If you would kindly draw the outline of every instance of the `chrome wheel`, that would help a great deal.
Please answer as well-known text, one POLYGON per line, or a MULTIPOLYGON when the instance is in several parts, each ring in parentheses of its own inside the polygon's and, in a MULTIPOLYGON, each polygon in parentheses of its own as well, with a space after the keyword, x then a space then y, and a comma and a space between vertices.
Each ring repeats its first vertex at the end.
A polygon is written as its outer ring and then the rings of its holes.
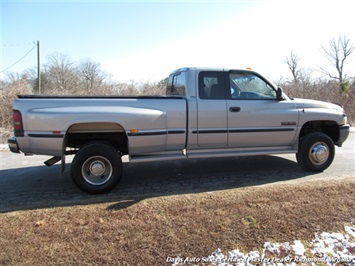
POLYGON ((93 156, 89 158, 82 164, 82 168, 81 170, 82 176, 85 180, 88 183, 95 186, 99 186, 104 184, 108 182, 111 178, 113 173, 113 169, 112 165, 108 159, 102 156, 93 156))
POLYGON ((326 143, 322 142, 315 142, 311 147, 309 151, 309 158, 311 162, 315 165, 321 165, 325 163, 328 159, 330 155, 329 148, 326 143))
POLYGON ((100 142, 90 143, 82 147, 76 154, 72 162, 71 169, 71 176, 75 184, 84 191, 91 194, 96 194, 105 193, 113 189, 120 181, 122 174, 122 163, 120 153, 117 149, 109 144, 100 142))

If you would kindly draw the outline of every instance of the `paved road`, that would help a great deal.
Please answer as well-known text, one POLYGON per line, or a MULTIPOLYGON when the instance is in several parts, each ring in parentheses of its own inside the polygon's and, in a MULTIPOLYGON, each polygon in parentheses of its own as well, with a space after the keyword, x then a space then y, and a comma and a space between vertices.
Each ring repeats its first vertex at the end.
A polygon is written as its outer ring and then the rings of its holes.
POLYGON ((103 195, 89 195, 80 191, 71 181, 69 169, 71 164, 67 163, 67 170, 60 177, 60 165, 55 165, 49 168, 42 164, 49 157, 43 156, 33 156, 27 157, 7 151, 0 152, 0 213, 12 211, 61 206, 84 205, 92 203, 113 202, 123 202, 119 207, 124 207, 146 198, 169 195, 204 192, 229 189, 248 186, 278 184, 282 182, 297 182, 301 184, 310 180, 355 179, 355 133, 351 133, 349 138, 342 148, 336 148, 336 156, 332 165, 325 172, 316 174, 302 171, 296 162, 294 155, 244 157, 175 161, 159 163, 124 164, 124 174, 120 184, 110 193, 103 195))

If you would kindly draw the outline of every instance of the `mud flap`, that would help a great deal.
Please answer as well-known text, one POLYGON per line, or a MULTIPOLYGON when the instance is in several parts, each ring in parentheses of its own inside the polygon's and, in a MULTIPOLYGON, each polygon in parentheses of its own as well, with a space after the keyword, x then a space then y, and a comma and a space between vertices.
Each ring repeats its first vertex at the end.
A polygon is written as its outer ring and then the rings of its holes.
POLYGON ((61 159, 61 177, 64 172, 65 170, 65 155, 63 155, 61 159))

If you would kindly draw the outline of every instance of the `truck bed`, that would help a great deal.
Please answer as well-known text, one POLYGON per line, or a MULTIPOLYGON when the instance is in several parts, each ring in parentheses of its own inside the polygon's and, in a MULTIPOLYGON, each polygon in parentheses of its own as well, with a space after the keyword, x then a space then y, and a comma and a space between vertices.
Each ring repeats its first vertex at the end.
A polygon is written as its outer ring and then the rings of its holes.
POLYGON ((14 109, 21 111, 24 130, 24 137, 17 137, 22 152, 27 153, 60 156, 63 152, 62 143, 69 134, 80 134, 84 132, 94 134, 99 132, 106 133, 119 133, 129 139, 129 153, 133 155, 149 152, 159 152, 174 149, 184 149, 186 144, 187 124, 187 105, 185 97, 165 96, 140 96, 136 97, 128 96, 83 96, 49 95, 19 95, 14 102, 14 109))
POLYGON ((90 96, 92 95, 58 95, 35 94, 31 95, 18 95, 17 98, 24 99, 76 99, 137 99, 183 99, 186 97, 178 96, 155 95, 149 96, 133 96, 135 95, 130 96, 100 95, 90 96))

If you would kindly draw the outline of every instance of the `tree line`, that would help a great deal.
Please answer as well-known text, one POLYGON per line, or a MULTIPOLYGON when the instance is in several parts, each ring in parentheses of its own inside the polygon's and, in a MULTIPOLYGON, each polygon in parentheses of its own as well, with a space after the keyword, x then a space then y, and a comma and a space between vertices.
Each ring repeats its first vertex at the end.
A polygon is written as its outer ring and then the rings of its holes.
POLYGON ((0 80, 2 88, 21 80, 25 82, 26 86, 32 88, 32 93, 54 94, 81 95, 109 95, 113 94, 124 95, 158 95, 164 93, 166 79, 159 82, 150 82, 140 83, 133 81, 130 83, 123 83, 115 82, 111 80, 112 75, 101 69, 101 64, 88 58, 81 59, 77 62, 73 61, 69 55, 56 52, 49 55, 45 64, 41 66, 40 81, 40 86, 41 90, 39 90, 39 86, 37 68, 28 69, 21 73, 7 73, 6 78, 0 80))

